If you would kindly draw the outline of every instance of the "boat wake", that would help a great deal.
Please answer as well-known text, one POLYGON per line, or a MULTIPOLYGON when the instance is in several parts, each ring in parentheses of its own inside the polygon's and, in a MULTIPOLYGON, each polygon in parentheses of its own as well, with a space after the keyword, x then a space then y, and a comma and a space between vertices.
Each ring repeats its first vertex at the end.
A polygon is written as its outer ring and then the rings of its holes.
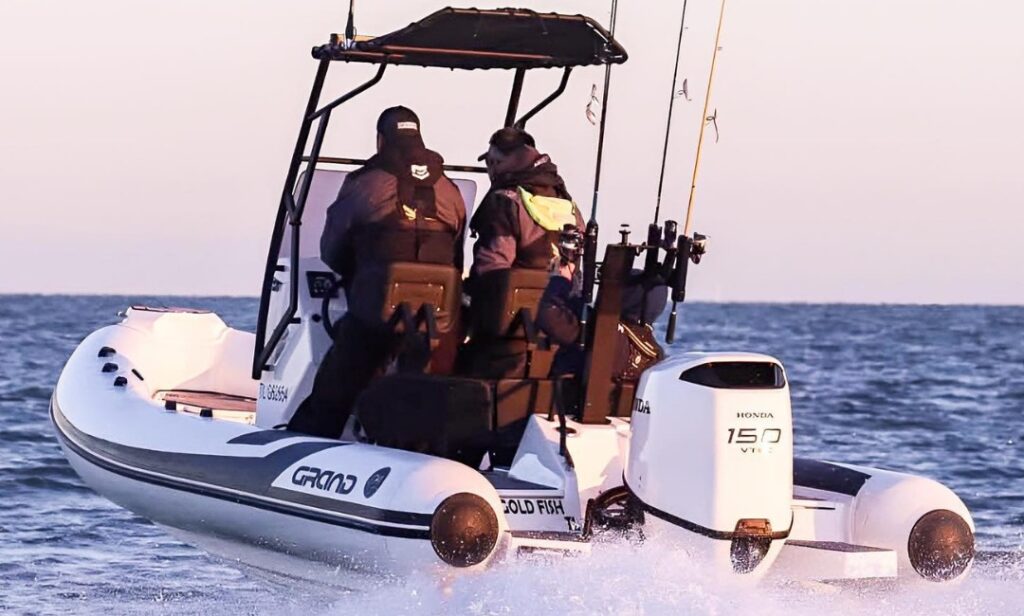
POLYGON ((421 576, 366 592, 350 593, 334 601, 324 614, 502 614, 525 613, 535 616, 550 614, 719 614, 752 613, 786 616, 816 615, 825 612, 839 614, 884 613, 918 615, 954 614, 1019 615, 1024 607, 1024 546, 1017 552, 981 554, 969 579, 957 584, 877 582, 847 583, 839 585, 767 581, 755 586, 728 579, 709 579, 708 571, 682 553, 654 545, 625 549, 619 545, 598 545, 590 555, 574 557, 550 557, 505 563, 477 576, 459 578, 447 585, 421 576))

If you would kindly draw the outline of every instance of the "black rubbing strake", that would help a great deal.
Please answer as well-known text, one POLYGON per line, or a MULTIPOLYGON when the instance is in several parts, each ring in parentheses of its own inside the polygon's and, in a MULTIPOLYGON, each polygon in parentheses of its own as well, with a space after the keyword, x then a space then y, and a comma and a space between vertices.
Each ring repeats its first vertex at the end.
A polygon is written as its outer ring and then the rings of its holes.
POLYGON ((801 458, 794 458, 793 464, 794 476, 794 484, 798 486, 855 496, 859 493, 864 484, 871 476, 865 473, 827 462, 801 458))
POLYGON ((253 432, 249 432, 233 438, 228 441, 228 444, 257 445, 264 445, 284 439, 301 437, 308 438, 309 435, 280 429, 272 429, 253 432))
MULTIPOLYGON (((70 448, 78 454, 92 463, 111 472, 140 481, 173 489, 228 501, 243 505, 352 529, 379 535, 416 539, 429 539, 429 529, 384 526, 363 520, 339 518, 332 516, 328 513, 298 509, 284 502, 265 502, 234 493, 223 493, 213 488, 204 488, 176 481, 172 478, 160 478, 147 475, 132 469, 117 466, 97 457, 74 442, 66 435, 58 431, 59 438, 70 448)), ((429 524, 429 515, 424 516, 429 524)), ((276 489, 270 488, 271 493, 276 489)), ((413 514, 401 514, 408 516, 413 514)))
POLYGON ((229 456, 158 451, 125 446, 88 435, 75 428, 63 415, 55 401, 51 401, 51 416, 63 440, 74 446, 80 455, 88 456, 94 464, 108 464, 103 459, 108 458, 118 463, 106 469, 147 482, 238 502, 252 506, 277 509, 284 507, 289 515, 301 515, 283 502, 272 506, 242 498, 239 492, 310 506, 330 512, 356 516, 363 519, 341 523, 370 533, 426 539, 428 535, 426 528, 412 529, 378 526, 377 522, 428 527, 433 517, 429 514, 389 510, 272 486, 274 480, 295 462, 313 453, 332 448, 347 446, 351 443, 306 437, 305 441, 285 446, 261 457, 229 456), (157 480, 147 473, 161 473, 165 478, 157 480), (206 484, 199 487, 178 480, 206 484), (222 489, 232 490, 226 495, 221 493, 222 489))

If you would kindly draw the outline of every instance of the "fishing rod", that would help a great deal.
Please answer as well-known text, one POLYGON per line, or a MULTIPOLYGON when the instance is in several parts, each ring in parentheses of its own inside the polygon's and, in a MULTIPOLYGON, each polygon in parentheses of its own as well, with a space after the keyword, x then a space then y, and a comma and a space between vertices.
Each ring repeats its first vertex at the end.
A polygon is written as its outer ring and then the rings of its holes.
POLYGON ((681 54, 681 50, 685 28, 688 0, 684 0, 678 36, 677 46, 667 118, 657 193, 654 220, 654 225, 658 223, 660 216, 660 207, 662 198, 668 151, 669 147, 675 99, 677 98, 677 83, 681 54))
MULTIPOLYGON (((582 287, 583 305, 580 317, 581 325, 580 348, 585 348, 589 305, 593 303, 595 287, 599 229, 597 217, 604 147, 612 64, 605 65, 605 70, 601 108, 592 205, 589 219, 584 233, 583 250, 583 266, 582 287)), ((609 27, 609 34, 614 38, 617 22, 618 0, 612 0, 609 27)))
POLYGON ((666 333, 666 342, 670 344, 675 340, 678 304, 685 301, 686 283, 689 262, 699 263, 706 250, 707 236, 691 233, 697 181, 704 141, 705 130, 708 123, 708 110, 716 68, 726 0, 721 0, 714 47, 708 79, 698 138, 685 221, 682 234, 678 237, 675 251, 674 266, 671 271, 669 283, 672 293, 672 307, 666 333))
POLYGON ((662 199, 675 100, 679 94, 677 90, 678 76, 687 10, 688 0, 684 0, 680 21, 667 117, 657 192, 654 219, 648 228, 648 234, 645 246, 647 252, 644 270, 644 292, 642 302, 642 324, 647 325, 646 319, 648 303, 648 289, 671 279, 672 263, 675 257, 675 247, 677 240, 677 223, 671 220, 665 221, 664 232, 658 224, 660 217, 660 207, 662 199), (659 247, 666 249, 666 265, 659 263, 659 247))
MULTIPOLYGON (((599 125, 598 147, 595 172, 594 191, 590 219, 596 219, 601 178, 608 103, 610 89, 612 65, 609 63, 605 65, 605 72, 601 105, 601 115, 599 125)), ((612 0, 611 7, 611 16, 609 26, 609 32, 614 39, 616 27, 618 4, 618 0, 612 0)))
POLYGON ((689 236, 692 230, 692 218, 694 207, 697 180, 703 147, 705 130, 709 120, 707 114, 711 96, 713 81, 717 65, 717 60, 719 48, 719 42, 723 23, 726 0, 721 0, 719 19, 716 33, 714 50, 707 84, 695 159, 691 181, 686 217, 684 227, 684 235, 689 236))

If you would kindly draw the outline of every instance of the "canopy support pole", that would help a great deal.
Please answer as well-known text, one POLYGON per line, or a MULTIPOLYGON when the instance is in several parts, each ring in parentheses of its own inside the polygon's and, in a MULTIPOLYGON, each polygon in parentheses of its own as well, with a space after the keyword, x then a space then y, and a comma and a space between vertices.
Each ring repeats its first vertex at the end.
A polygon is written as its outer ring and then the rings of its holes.
POLYGON ((526 69, 518 67, 515 71, 512 90, 510 96, 504 124, 507 127, 515 125, 515 118, 517 113, 522 91, 526 69))
POLYGON ((387 62, 382 62, 379 67, 373 78, 364 83, 326 105, 310 115, 308 119, 313 120, 325 114, 377 84, 381 79, 388 65, 387 62))
POLYGON ((556 99, 563 94, 567 86, 568 81, 572 71, 572 67, 565 67, 560 83, 556 90, 530 110, 513 124, 520 129, 525 129, 526 123, 556 99))
POLYGON ((277 262, 286 221, 291 212, 291 192, 294 187, 301 158, 307 142, 312 123, 310 117, 316 109, 331 60, 324 59, 319 62, 316 74, 286 177, 272 235, 265 267, 264 278, 262 286, 256 333, 254 358, 251 377, 259 381, 266 366, 266 360, 269 355, 265 342, 270 297, 274 275, 277 270, 277 262))
POLYGON ((257 326, 257 333, 252 372, 252 378, 260 380, 263 371, 269 368, 267 363, 290 324, 296 323, 295 314, 298 310, 300 238, 301 219, 326 132, 332 110, 378 83, 381 79, 387 64, 382 63, 374 77, 318 110, 317 109, 330 61, 326 59, 320 61, 297 141, 289 167, 267 259, 257 326), (270 298, 286 222, 291 227, 290 264, 288 268, 289 284, 289 305, 265 343, 270 298), (303 155, 314 120, 319 122, 309 156, 303 155), (306 169, 297 198, 293 197, 300 167, 305 161, 306 169))

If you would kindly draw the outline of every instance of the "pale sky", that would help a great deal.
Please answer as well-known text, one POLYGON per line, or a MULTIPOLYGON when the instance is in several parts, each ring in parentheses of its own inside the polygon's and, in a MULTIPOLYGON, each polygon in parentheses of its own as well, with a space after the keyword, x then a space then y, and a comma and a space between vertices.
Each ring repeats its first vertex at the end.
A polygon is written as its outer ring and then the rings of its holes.
MULTIPOLYGON (((712 237, 710 254, 691 276, 689 298, 701 300, 984 303, 1024 304, 1024 41, 1024 3, 1007 0, 956 2, 945 0, 729 0, 711 108, 717 108, 722 139, 707 142, 698 186, 694 228, 712 237)), ((300 2, 96 0, 92 2, 3 0, 0 5, 0 186, 6 204, 0 258, 7 265, 0 292, 257 295, 273 217, 315 66, 308 50, 343 28, 347 4, 341 0, 300 2)), ((681 1, 622 0, 618 36, 631 60, 614 71, 600 216, 604 240, 612 241, 619 222, 629 222, 640 239, 652 214, 681 1)), ((381 85, 335 112, 325 155, 366 156, 372 152, 376 114, 385 106, 403 103, 419 112, 428 144, 454 163, 471 163, 503 116, 512 73, 457 73, 408 67, 390 69, 381 85)), ((683 219, 719 0, 690 0, 682 66, 693 101, 677 100, 663 218, 683 219)), ((589 213, 597 132, 584 115, 592 84, 601 82, 602 69, 577 70, 566 94, 529 126, 541 146, 560 166, 578 203, 589 213)), ((360 33, 384 34, 447 4, 422 0, 357 2, 360 33)), ((522 2, 531 8, 585 13, 607 23, 609 2, 593 0, 522 2)), ((335 66, 325 98, 369 77, 372 66, 335 66)), ((524 108, 554 88, 560 74, 541 70, 527 76, 524 108)))

